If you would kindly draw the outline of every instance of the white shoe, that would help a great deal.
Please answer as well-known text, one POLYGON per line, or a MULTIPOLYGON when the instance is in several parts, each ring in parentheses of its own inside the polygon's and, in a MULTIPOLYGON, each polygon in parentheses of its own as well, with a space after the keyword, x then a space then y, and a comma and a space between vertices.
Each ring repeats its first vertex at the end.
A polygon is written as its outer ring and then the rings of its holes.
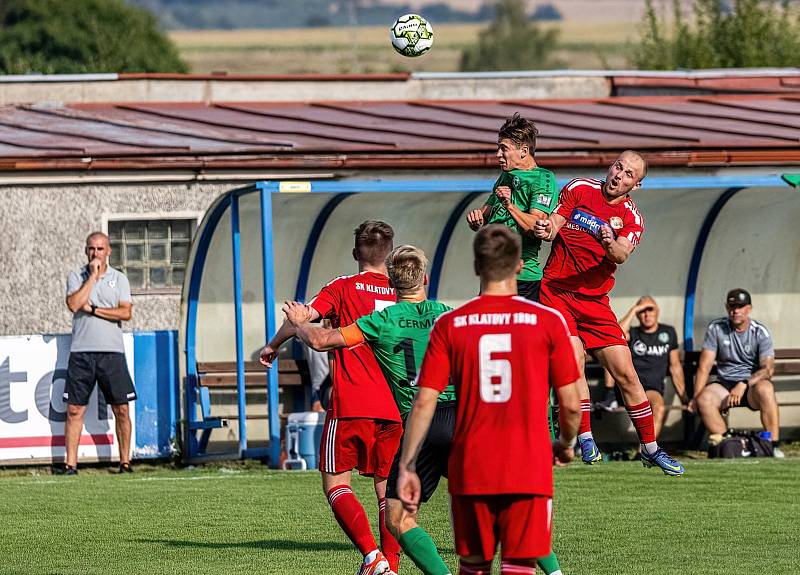
POLYGON ((391 573, 391 569, 387 559, 385 557, 379 550, 375 550, 364 557, 363 563, 357 575, 388 575, 391 573))
POLYGON ((785 458, 785 455, 783 451, 779 448, 775 447, 773 451, 774 451, 773 457, 776 458, 785 458))

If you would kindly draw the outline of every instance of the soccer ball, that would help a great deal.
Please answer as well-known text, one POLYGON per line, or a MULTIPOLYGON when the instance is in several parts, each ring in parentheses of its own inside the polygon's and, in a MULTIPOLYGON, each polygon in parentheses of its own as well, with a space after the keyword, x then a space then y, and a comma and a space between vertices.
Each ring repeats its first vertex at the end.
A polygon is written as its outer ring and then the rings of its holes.
POLYGON ((417 57, 425 53, 432 47, 433 37, 433 31, 429 22, 419 15, 415 14, 406 14, 397 19, 392 26, 390 30, 390 39, 394 48, 399 54, 409 57, 417 57))

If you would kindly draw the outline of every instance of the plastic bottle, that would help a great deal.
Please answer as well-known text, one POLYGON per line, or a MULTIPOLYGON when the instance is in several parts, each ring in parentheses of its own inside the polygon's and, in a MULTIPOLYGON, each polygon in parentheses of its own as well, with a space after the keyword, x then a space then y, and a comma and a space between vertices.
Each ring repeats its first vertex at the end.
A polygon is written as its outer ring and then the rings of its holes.
POLYGON ((766 441, 771 442, 772 439, 771 432, 765 430, 758 433, 759 437, 766 441))

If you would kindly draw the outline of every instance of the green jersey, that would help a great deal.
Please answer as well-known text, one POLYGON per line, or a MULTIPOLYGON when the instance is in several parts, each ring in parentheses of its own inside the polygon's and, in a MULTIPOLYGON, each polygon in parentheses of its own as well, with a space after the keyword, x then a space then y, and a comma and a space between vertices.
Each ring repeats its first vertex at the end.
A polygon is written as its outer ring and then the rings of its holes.
MULTIPOLYGON (((508 172, 502 172, 494 185, 493 190, 505 185, 511 189, 511 201, 522 211, 527 213, 533 208, 549 214, 555 209, 558 199, 558 191, 554 174, 548 170, 537 167, 531 170, 512 170, 508 172)), ((537 281, 542 279, 542 267, 537 258, 541 245, 541 240, 529 235, 522 234, 522 258, 524 265, 518 279, 524 281, 537 281)), ((489 206, 488 216, 485 220, 487 224, 501 223, 520 233, 519 227, 509 212, 493 192, 485 204, 489 206)))
MULTIPOLYGON (((416 391, 417 377, 429 340, 430 333, 437 318, 442 314, 453 309, 446 305, 435 301, 426 300, 419 302, 401 302, 359 318, 356 323, 370 347, 389 385, 401 415, 407 413, 411 408, 416 391)), ((439 401, 455 401, 455 389, 451 383, 439 396, 439 401)))

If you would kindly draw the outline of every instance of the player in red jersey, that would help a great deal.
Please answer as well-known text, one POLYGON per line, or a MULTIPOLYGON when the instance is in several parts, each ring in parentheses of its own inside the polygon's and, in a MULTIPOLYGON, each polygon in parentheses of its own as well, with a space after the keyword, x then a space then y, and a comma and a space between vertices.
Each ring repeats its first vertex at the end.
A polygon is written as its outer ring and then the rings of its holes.
MULTIPOLYGON (((365 558, 358 575, 377 575, 396 571, 399 563, 400 546, 385 525, 385 500, 387 479, 402 436, 401 419, 393 397, 380 368, 368 345, 335 350, 332 374, 333 388, 320 445, 320 466, 324 490, 338 523, 365 558), (381 548, 377 547, 366 513, 351 489, 351 471, 355 468, 363 475, 373 477, 379 508, 381 548)), ((378 221, 365 221, 355 231, 354 259, 358 262, 359 274, 333 279, 308 304, 310 320, 329 319, 334 327, 349 325, 362 316, 395 303, 395 294, 386 274, 385 258, 392 249, 394 232, 388 224, 378 221)), ((295 334, 295 329, 287 320, 260 354, 260 361, 270 368, 280 346, 295 334)))
POLYGON ((591 432, 589 391, 584 372, 585 349, 593 354, 612 376, 622 392, 628 413, 638 433, 643 464, 648 467, 659 467, 666 475, 677 476, 684 474, 684 467, 660 449, 656 441, 654 421, 650 404, 634 368, 626 338, 610 306, 608 294, 614 285, 614 273, 618 265, 627 261, 638 244, 644 231, 645 222, 629 194, 640 187, 647 170, 647 162, 640 153, 629 150, 622 153, 611 165, 604 181, 585 178, 574 179, 562 189, 558 204, 549 218, 537 221, 534 227, 536 237, 553 243, 541 285, 541 302, 561 312, 567 321, 576 357, 582 373, 579 384, 582 415, 578 438, 584 463, 592 464, 602 459, 591 432))
POLYGON ((481 280, 481 296, 439 317, 433 329, 419 376, 419 388, 405 431, 397 493, 407 510, 415 512, 420 502, 421 482, 415 471, 416 459, 428 430, 440 392, 452 381, 457 395, 457 415, 449 463, 449 484, 456 549, 460 559, 460 574, 489 575, 498 542, 501 546, 502 573, 519 575, 535 573, 536 558, 550 554, 552 517, 553 463, 566 464, 571 460, 579 419, 578 370, 564 321, 558 312, 517 296, 517 275, 522 267, 520 236, 499 223, 482 227, 474 241, 475 269, 481 280), (548 393, 552 384, 560 401, 561 438, 551 445, 548 421, 548 393))

